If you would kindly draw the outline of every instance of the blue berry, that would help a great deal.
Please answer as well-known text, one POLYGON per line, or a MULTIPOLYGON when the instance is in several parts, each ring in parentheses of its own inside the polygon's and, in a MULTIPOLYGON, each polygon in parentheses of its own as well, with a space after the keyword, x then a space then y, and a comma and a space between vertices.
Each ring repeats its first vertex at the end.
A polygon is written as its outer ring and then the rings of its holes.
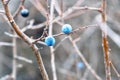
POLYGON ((84 63, 83 62, 79 62, 78 64, 77 62, 77 66, 80 70, 81 69, 84 67, 84 63))
POLYGON ((45 42, 47 46, 53 46, 55 43, 56 42, 54 37, 50 36, 49 36, 45 38, 45 42))
POLYGON ((24 17, 28 17, 29 13, 29 10, 27 9, 22 9, 21 11, 21 15, 24 17))
POLYGON ((66 34, 70 34, 68 33, 72 32, 72 26, 70 24, 66 24, 62 26, 62 32, 66 34))

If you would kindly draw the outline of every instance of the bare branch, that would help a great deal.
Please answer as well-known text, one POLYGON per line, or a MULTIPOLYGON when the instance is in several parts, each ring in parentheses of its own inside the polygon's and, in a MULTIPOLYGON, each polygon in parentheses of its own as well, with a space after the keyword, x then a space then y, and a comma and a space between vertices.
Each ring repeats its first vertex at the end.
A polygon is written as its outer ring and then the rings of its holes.
MULTIPOLYGON (((50 18, 49 25, 49 36, 52 36, 53 28, 53 23, 52 23, 54 15, 55 1, 56 0, 51 0, 50 10, 50 14, 49 18, 50 16, 49 20, 50 18)), ((57 80, 56 68, 55 63, 55 55, 53 51, 54 51, 54 50, 53 46, 50 47, 51 57, 51 63, 53 75, 53 80, 57 80)))
POLYGON ((12 43, 4 42, 0 42, 0 46, 9 46, 13 47, 13 44, 12 43))
POLYGON ((100 8, 90 7, 84 6, 86 7, 73 7, 73 9, 78 10, 91 10, 100 12, 102 10, 100 8))
POLYGON ((32 43, 31 39, 20 30, 18 26, 15 22, 8 8, 8 5, 5 5, 5 0, 2 0, 2 2, 4 9, 6 13, 6 15, 15 32, 16 32, 19 37, 21 37, 21 39, 27 43, 29 45, 31 45, 32 50, 33 50, 37 60, 39 67, 43 80, 49 80, 48 76, 44 67, 42 59, 39 51, 38 50, 37 46, 35 45, 33 45, 32 44, 32 43))
POLYGON ((112 62, 111 60, 110 62, 111 66, 118 77, 119 79, 120 77, 120 75, 115 67, 112 62))
MULTIPOLYGON (((13 60, 12 64, 13 62, 12 67, 12 76, 14 80, 16 80, 17 70, 17 61, 14 59, 17 55, 17 48, 16 41, 16 37, 13 37, 12 40, 13 45, 12 49, 13 53, 13 60)), ((13 33, 14 34, 15 34, 14 30, 13 33)))
POLYGON ((33 61, 24 57, 18 56, 16 56, 15 59, 19 60, 32 64, 33 62, 33 61))
POLYGON ((106 20, 106 0, 102 0, 102 4, 101 2, 102 6, 101 4, 101 10, 102 22, 100 28, 101 26, 102 34, 102 41, 104 53, 104 59, 106 74, 106 80, 111 80, 111 76, 110 65, 109 60, 110 62, 109 55, 109 48, 107 34, 107 30, 106 23, 107 25, 106 20))

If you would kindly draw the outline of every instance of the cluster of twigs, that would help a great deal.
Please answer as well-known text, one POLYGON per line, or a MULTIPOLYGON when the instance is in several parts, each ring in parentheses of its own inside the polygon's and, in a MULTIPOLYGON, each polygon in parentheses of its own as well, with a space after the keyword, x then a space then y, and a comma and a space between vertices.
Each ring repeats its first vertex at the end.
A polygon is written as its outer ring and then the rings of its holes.
MULTIPOLYGON (((104 58, 106 74, 106 80, 111 80, 111 76, 110 65, 116 73, 118 77, 120 77, 119 73, 117 71, 112 63, 112 62, 109 57, 109 48, 107 36, 108 33, 107 32, 106 14, 106 0, 101 0, 101 7, 99 8, 84 6, 86 7, 79 7, 79 6, 82 2, 82 0, 78 0, 75 5, 74 5, 64 12, 63 7, 63 0, 61 0, 61 4, 59 5, 58 5, 56 0, 51 0, 50 5, 48 5, 48 0, 46 0, 46 2, 48 9, 46 10, 40 3, 39 5, 41 9, 40 9, 42 14, 46 17, 46 21, 41 24, 38 25, 33 27, 33 25, 34 21, 31 21, 29 26, 24 27, 26 28, 20 29, 19 27, 14 20, 17 16, 24 5, 25 0, 21 0, 21 2, 18 8, 13 16, 11 14, 9 10, 8 3, 9 5, 10 0, 1 0, 4 8, 4 11, 0 10, 0 13, 5 13, 7 18, 13 29, 13 34, 10 34, 8 33, 9 36, 13 37, 13 44, 1 42, 2 45, 12 46, 13 48, 13 69, 11 75, 14 80, 16 80, 17 68, 17 64, 16 59, 22 60, 27 62, 32 63, 32 61, 27 59, 23 57, 17 56, 16 38, 18 38, 20 37, 23 41, 27 43, 33 51, 36 57, 36 59, 38 63, 39 69, 41 73, 43 80, 49 80, 48 75, 45 68, 43 64, 42 58, 37 46, 36 47, 36 43, 45 44, 41 41, 43 41, 47 35, 51 35, 55 37, 60 37, 58 36, 66 35, 69 39, 73 46, 76 52, 79 56, 83 62, 86 66, 88 70, 92 73, 97 80, 102 80, 102 78, 97 74, 93 68, 92 68, 76 45, 77 39, 73 40, 71 36, 71 34, 76 34, 76 32, 82 31, 86 29, 86 28, 90 28, 98 26, 100 26, 102 33, 102 41, 104 53, 104 58), (81 14, 83 13, 76 14, 69 16, 67 16, 71 14, 71 13, 75 11, 76 10, 80 10, 84 13, 87 11, 96 11, 100 13, 101 15, 101 20, 100 24, 95 24, 82 27, 79 27, 71 32, 71 33, 67 35, 63 33, 53 34, 53 23, 57 23, 62 26, 64 24, 64 20, 67 19, 68 19, 77 15, 81 14), (28 29, 36 29, 44 27, 42 26, 46 26, 42 35, 40 38, 33 40, 35 39, 32 39, 25 34, 23 33, 28 29), (54 18, 54 12, 55 8, 59 14, 58 16, 54 18), (49 6, 50 8, 50 13, 49 10, 49 6), (50 28, 49 29, 49 30, 46 29, 50 28)), ((56 68, 55 63, 55 56, 54 52, 57 48, 62 42, 64 40, 62 40, 54 47, 50 47, 51 57, 51 61, 53 77, 53 80, 57 80, 56 68)), ((35 0, 36 3, 39 0, 35 0)), ((34 2, 31 4, 35 4, 34 2)), ((31 0, 30 0, 31 2, 33 1, 31 0)), ((6 78, 5 80, 7 80, 6 78)))

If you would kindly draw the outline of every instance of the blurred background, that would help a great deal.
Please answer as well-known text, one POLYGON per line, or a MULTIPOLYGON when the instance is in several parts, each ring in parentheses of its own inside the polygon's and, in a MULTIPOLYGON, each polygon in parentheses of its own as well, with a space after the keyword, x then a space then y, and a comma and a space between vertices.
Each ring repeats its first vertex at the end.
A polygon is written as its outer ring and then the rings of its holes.
MULTIPOLYGON (((58 44, 60 43, 60 45, 56 48, 55 49, 54 54, 55 52, 55 62, 58 80, 96 80, 95 76, 88 70, 81 59, 78 55, 74 48, 72 43, 66 35, 62 35, 64 36, 60 36, 56 37, 56 44, 54 47, 58 44)), ((84 6, 93 7, 99 8, 101 5, 101 0, 63 0, 62 9, 63 7, 63 12, 61 12, 61 0, 56 0, 55 6, 54 19, 60 18, 58 21, 54 22, 53 27, 53 34, 57 34, 61 32, 61 24, 62 24, 60 15, 65 15, 63 19, 65 24, 67 23, 72 25, 73 29, 77 29, 76 28, 94 24, 98 24, 100 17, 100 13, 96 11, 78 10, 73 10, 71 7, 75 6, 84 7, 84 6)), ((71 35, 73 39, 77 39, 76 43, 80 51, 88 62, 96 72, 102 79, 103 80, 105 80, 105 74, 104 59, 102 45, 102 38, 101 31, 99 27, 89 27, 89 28, 82 30, 81 30, 76 33, 71 35)), ((16 22, 19 26, 21 30, 25 29, 24 33, 36 40, 38 38, 42 35, 47 19, 46 20, 46 15, 47 7, 46 0, 25 0, 25 2, 24 6, 28 9, 30 13, 28 17, 24 19, 19 13, 15 19, 16 22), (32 26, 33 29, 27 29, 27 30, 24 28, 29 26, 32 26)), ((110 50, 110 58, 115 67, 120 74, 120 0, 107 0, 107 16, 108 34, 108 38, 110 50)), ((11 74, 12 70, 12 62, 13 58, 12 45, 12 38, 14 38, 9 35, 12 34, 12 29, 4 14, 5 13, 0 13, 0 76, 1 80, 5 76, 11 74), (7 45, 4 44, 7 43, 7 45)), ((17 55, 28 59, 33 62, 32 63, 27 62, 17 59, 17 80, 42 80, 40 72, 37 64, 36 59, 32 51, 26 43, 19 38, 17 38, 17 42, 16 46, 17 50, 17 55)), ((44 64, 50 80, 53 80, 52 73, 51 64, 50 59, 51 61, 51 55, 49 47, 42 44, 37 43, 37 45, 41 54, 43 61, 44 64)), ((20 0, 11 0, 9 4, 9 8, 12 14, 14 15, 15 11, 19 8, 20 0)), ((120 78, 119 79, 112 68, 111 69, 111 74, 112 80, 119 80, 120 78)), ((0 10, 3 10, 2 4, 0 0, 0 10)), ((48 5, 50 5, 51 0, 47 0, 49 1, 48 5)))

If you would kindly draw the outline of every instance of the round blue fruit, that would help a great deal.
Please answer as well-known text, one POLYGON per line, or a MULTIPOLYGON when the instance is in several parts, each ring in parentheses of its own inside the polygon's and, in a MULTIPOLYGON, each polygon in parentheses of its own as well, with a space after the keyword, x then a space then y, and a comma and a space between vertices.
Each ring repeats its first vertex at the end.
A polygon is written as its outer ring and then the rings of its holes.
POLYGON ((28 17, 29 15, 29 10, 27 9, 22 9, 21 11, 21 15, 24 17, 28 17))
POLYGON ((70 24, 66 24, 62 26, 62 32, 66 34, 68 34, 72 32, 72 26, 70 24))
POLYGON ((79 62, 78 64, 77 62, 77 66, 80 70, 81 69, 84 67, 84 63, 83 62, 79 62))
POLYGON ((45 38, 45 42, 47 46, 53 46, 55 43, 56 42, 54 37, 50 36, 49 36, 45 38))

